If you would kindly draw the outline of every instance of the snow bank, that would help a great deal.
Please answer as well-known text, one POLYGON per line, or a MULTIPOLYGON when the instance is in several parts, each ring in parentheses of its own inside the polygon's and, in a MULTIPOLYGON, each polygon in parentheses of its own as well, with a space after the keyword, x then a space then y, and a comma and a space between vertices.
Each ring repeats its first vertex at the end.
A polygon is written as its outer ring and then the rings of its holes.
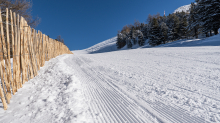
POLYGON ((28 123, 32 122, 36 123, 37 122, 44 123, 57 122, 61 123, 68 122, 92 122, 91 116, 88 113, 88 106, 85 99, 81 83, 76 76, 74 76, 75 71, 64 64, 65 58, 70 56, 68 55, 62 55, 50 60, 49 62, 46 62, 45 66, 40 69, 38 76, 29 81, 25 83, 21 89, 19 89, 15 96, 14 94, 11 99, 11 103, 8 105, 8 109, 4 110, 2 107, 2 103, 0 103, 0 123, 7 123, 11 122, 16 123, 28 123))
POLYGON ((158 47, 191 47, 206 46, 220 46, 220 34, 217 35, 205 38, 197 39, 193 39, 185 40, 187 39, 175 41, 170 43, 164 44, 157 46, 158 47))

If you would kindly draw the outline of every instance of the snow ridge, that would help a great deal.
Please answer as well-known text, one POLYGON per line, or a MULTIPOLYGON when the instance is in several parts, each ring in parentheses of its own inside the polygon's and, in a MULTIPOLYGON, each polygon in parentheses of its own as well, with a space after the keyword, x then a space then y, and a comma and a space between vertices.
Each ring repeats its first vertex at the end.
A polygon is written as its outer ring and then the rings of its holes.
POLYGON ((118 36, 112 38, 99 43, 84 50, 88 53, 101 53, 105 52, 116 51, 117 49, 116 45, 117 37, 118 36))
POLYGON ((176 9, 173 13, 180 12, 185 11, 183 12, 189 13, 190 11, 191 4, 187 5, 185 5, 180 7, 176 9))

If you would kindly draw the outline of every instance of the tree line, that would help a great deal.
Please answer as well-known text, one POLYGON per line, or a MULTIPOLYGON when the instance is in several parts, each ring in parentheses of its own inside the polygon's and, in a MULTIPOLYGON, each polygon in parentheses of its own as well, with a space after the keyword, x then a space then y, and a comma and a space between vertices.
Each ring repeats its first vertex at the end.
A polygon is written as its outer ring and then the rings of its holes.
POLYGON ((220 1, 218 0, 196 0, 195 3, 191 3, 190 12, 188 13, 183 11, 170 14, 167 16, 160 16, 160 14, 159 13, 155 15, 149 15, 146 21, 146 25, 145 23, 140 23, 139 21, 135 21, 134 24, 126 25, 123 27, 121 31, 118 31, 116 44, 118 49, 119 49, 127 45, 127 48, 132 48, 132 46, 138 44, 139 46, 143 46, 147 40, 148 38, 148 42, 150 46, 155 46, 182 39, 197 38, 199 38, 199 35, 206 37, 212 36, 213 31, 215 35, 218 34, 218 30, 220 27, 220 1))

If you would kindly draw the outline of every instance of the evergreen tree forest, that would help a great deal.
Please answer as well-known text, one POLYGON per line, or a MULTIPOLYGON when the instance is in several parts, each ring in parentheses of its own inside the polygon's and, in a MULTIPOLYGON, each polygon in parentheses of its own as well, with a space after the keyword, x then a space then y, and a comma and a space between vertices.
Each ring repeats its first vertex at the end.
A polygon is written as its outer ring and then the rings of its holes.
POLYGON ((160 16, 160 14, 153 15, 149 15, 145 23, 140 23, 139 21, 135 21, 134 24, 126 25, 118 32, 117 37, 117 42, 116 44, 118 49, 123 48, 121 47, 127 46, 128 49, 137 44, 142 47, 145 43, 149 43, 149 45, 154 46, 171 42, 182 39, 186 39, 199 38, 199 36, 207 37, 218 34, 218 30, 220 27, 220 0, 195 0, 195 3, 191 3, 190 12, 186 13, 187 12, 178 12, 170 14, 167 16, 160 16), (211 33, 214 32, 214 34, 211 33))

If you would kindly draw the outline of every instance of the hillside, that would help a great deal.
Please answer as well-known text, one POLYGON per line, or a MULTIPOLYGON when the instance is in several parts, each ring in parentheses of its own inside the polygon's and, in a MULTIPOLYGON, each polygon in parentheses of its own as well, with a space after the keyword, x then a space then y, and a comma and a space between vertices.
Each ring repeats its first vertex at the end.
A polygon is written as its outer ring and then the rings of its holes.
POLYGON ((85 51, 88 53, 100 53, 107 52, 116 51, 117 50, 116 43, 117 37, 114 37, 112 38, 99 43, 84 50, 85 51))
MULTIPOLYGON (((220 36, 220 34, 213 36, 212 37, 196 39, 187 39, 179 40, 165 44, 161 44, 161 45, 155 47, 185 47, 202 46, 220 46, 220 40, 219 42, 220 36)), ((78 53, 90 53, 88 54, 97 53, 103 53, 107 52, 118 51, 117 47, 116 46, 116 37, 113 37, 113 38, 106 40, 88 48, 80 51, 75 52, 78 53)), ((151 48, 147 42, 144 46, 140 47, 137 45, 133 46, 132 49, 143 48, 151 48)), ((127 50, 127 46, 125 46, 121 49, 118 50, 127 50)))
MULTIPOLYGON (((72 122, 77 123, 86 122, 90 123, 97 122, 107 123, 112 122, 139 122, 156 123, 160 122, 169 123, 179 123, 183 122, 202 123, 208 122, 213 123, 220 123, 220 97, 219 84, 220 78, 220 35, 216 35, 205 39, 181 40, 156 47, 146 48, 147 46, 130 50, 121 50, 115 51, 113 43, 115 38, 107 40, 82 51, 73 51, 75 55, 69 54, 61 55, 46 62, 45 66, 39 71, 39 75, 24 84, 22 88, 13 96, 10 104, 8 110, 0 109, 0 122, 16 122, 20 123, 39 122, 72 122)), ((0 103, 1 108, 3 103, 0 103)))
POLYGON ((187 5, 185 5, 180 7, 176 9, 173 13, 180 12, 185 11, 183 12, 189 13, 190 11, 191 4, 187 5))

